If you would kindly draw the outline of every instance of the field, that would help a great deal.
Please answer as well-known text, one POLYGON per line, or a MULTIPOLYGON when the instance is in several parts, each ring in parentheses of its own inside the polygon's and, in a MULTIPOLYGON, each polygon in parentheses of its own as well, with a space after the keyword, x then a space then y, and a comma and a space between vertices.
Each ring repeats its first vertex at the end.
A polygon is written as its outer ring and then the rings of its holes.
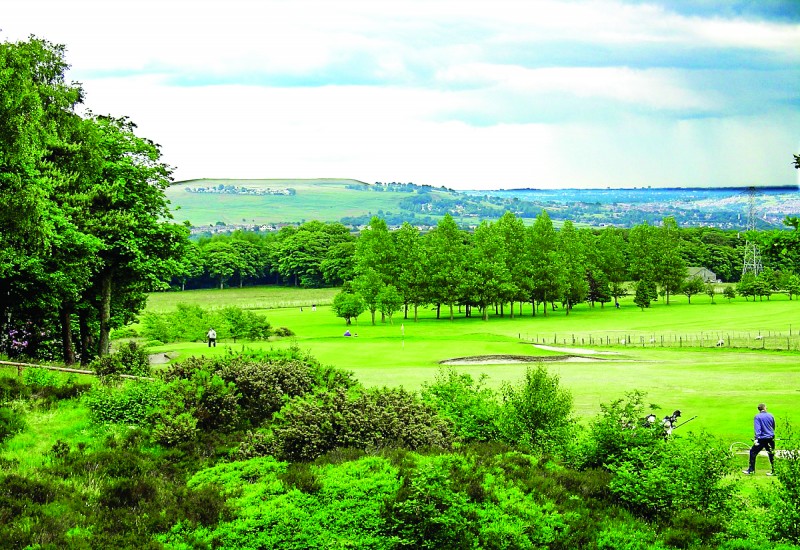
POLYGON ((437 320, 432 309, 421 309, 419 323, 396 314, 392 323, 371 324, 369 313, 362 314, 350 328, 328 308, 335 289, 303 290, 269 287, 153 294, 147 310, 166 311, 180 302, 198 304, 208 308, 235 304, 266 314, 274 327, 285 326, 296 332, 294 338, 265 342, 221 343, 211 350, 202 342, 166 345, 154 349, 180 358, 195 354, 224 353, 226 349, 283 347, 296 344, 325 363, 352 371, 361 382, 369 386, 390 385, 416 389, 433 380, 443 361, 473 357, 471 362, 457 362, 453 368, 477 376, 485 373, 492 388, 519 381, 530 363, 507 361, 496 356, 522 356, 532 359, 541 358, 573 393, 577 413, 586 420, 599 412, 599 406, 635 389, 647 392, 649 400, 661 407, 656 414, 666 415, 679 408, 685 420, 697 416, 685 429, 706 430, 732 444, 752 439, 752 419, 758 402, 765 401, 778 420, 800 420, 800 323, 791 324, 799 317, 800 303, 778 295, 762 302, 717 299, 713 305, 707 296, 695 296, 689 305, 685 296, 673 297, 668 307, 661 301, 643 312, 629 300, 621 302, 621 308, 578 305, 566 316, 562 309, 532 318, 529 304, 520 315, 511 320, 507 305, 504 317, 494 316, 487 322, 457 314, 453 323, 445 318, 437 320), (559 352, 534 345, 574 349, 559 352), (358 337, 343 337, 347 328, 358 337), (721 348, 714 345, 721 339, 726 342, 721 348))

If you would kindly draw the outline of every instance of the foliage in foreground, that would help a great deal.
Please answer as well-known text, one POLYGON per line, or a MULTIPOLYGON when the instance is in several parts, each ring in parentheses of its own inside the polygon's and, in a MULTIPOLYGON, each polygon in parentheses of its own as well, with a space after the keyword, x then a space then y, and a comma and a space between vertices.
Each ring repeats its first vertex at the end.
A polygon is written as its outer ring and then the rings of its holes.
MULTIPOLYGON (((666 437, 660 424, 645 421, 644 395, 636 392, 604 406, 601 415, 584 431, 574 424, 557 377, 542 366, 528 370, 524 380, 495 392, 452 370, 444 370, 419 394, 393 389, 363 390, 346 373, 326 368, 295 350, 243 357, 198 358, 172 366, 159 381, 100 385, 83 397, 98 425, 98 437, 90 446, 59 440, 42 458, 41 465, 27 470, 5 459, 0 477, 0 539, 11 548, 109 547, 226 548, 587 548, 591 549, 712 548, 797 548, 798 461, 788 459, 777 466, 778 476, 754 498, 745 498, 730 481, 731 456, 705 433, 666 437), (509 426, 530 432, 527 439, 512 440, 509 426)), ((57 412, 59 402, 30 397, 52 382, 50 371, 34 371, 24 380, 2 378, 0 410, 12 409, 23 423, 26 410, 45 406, 57 412)))

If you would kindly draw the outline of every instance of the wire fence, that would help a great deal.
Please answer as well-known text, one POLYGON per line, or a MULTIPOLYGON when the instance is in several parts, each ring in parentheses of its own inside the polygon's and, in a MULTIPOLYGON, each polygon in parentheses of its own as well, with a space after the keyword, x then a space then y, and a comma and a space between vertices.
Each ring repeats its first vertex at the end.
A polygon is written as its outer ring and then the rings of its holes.
POLYGON ((695 332, 631 331, 581 332, 538 334, 519 334, 520 339, 536 344, 547 345, 628 348, 634 347, 643 348, 720 348, 743 349, 759 349, 781 351, 800 351, 800 333, 787 331, 740 331, 718 330, 695 332))

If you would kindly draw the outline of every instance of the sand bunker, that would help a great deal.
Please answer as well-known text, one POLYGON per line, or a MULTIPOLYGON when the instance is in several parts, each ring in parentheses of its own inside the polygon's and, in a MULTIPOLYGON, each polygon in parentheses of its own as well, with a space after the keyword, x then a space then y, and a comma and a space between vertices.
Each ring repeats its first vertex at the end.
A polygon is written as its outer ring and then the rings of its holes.
POLYGON ((505 355, 490 355, 463 357, 441 361, 440 364, 449 366, 468 365, 482 365, 513 364, 539 362, 599 362, 608 360, 597 357, 586 357, 600 355, 619 355, 615 351, 601 351, 590 349, 562 347, 534 344, 536 348, 548 351, 562 352, 566 355, 549 356, 505 355))
POLYGON ((457 358, 441 361, 440 364, 450 366, 480 365, 515 364, 541 362, 596 362, 603 361, 603 359, 592 357, 586 357, 574 355, 552 356, 531 356, 509 355, 483 355, 457 358))

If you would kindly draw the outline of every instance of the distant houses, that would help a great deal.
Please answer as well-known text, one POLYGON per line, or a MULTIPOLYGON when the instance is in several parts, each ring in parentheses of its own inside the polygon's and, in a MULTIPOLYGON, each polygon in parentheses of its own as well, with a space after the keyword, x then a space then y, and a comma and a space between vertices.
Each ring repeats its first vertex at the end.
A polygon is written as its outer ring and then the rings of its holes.
POLYGON ((702 267, 687 267, 687 278, 690 279, 696 277, 700 277, 704 282, 709 283, 714 283, 719 282, 715 273, 706 268, 702 267))

